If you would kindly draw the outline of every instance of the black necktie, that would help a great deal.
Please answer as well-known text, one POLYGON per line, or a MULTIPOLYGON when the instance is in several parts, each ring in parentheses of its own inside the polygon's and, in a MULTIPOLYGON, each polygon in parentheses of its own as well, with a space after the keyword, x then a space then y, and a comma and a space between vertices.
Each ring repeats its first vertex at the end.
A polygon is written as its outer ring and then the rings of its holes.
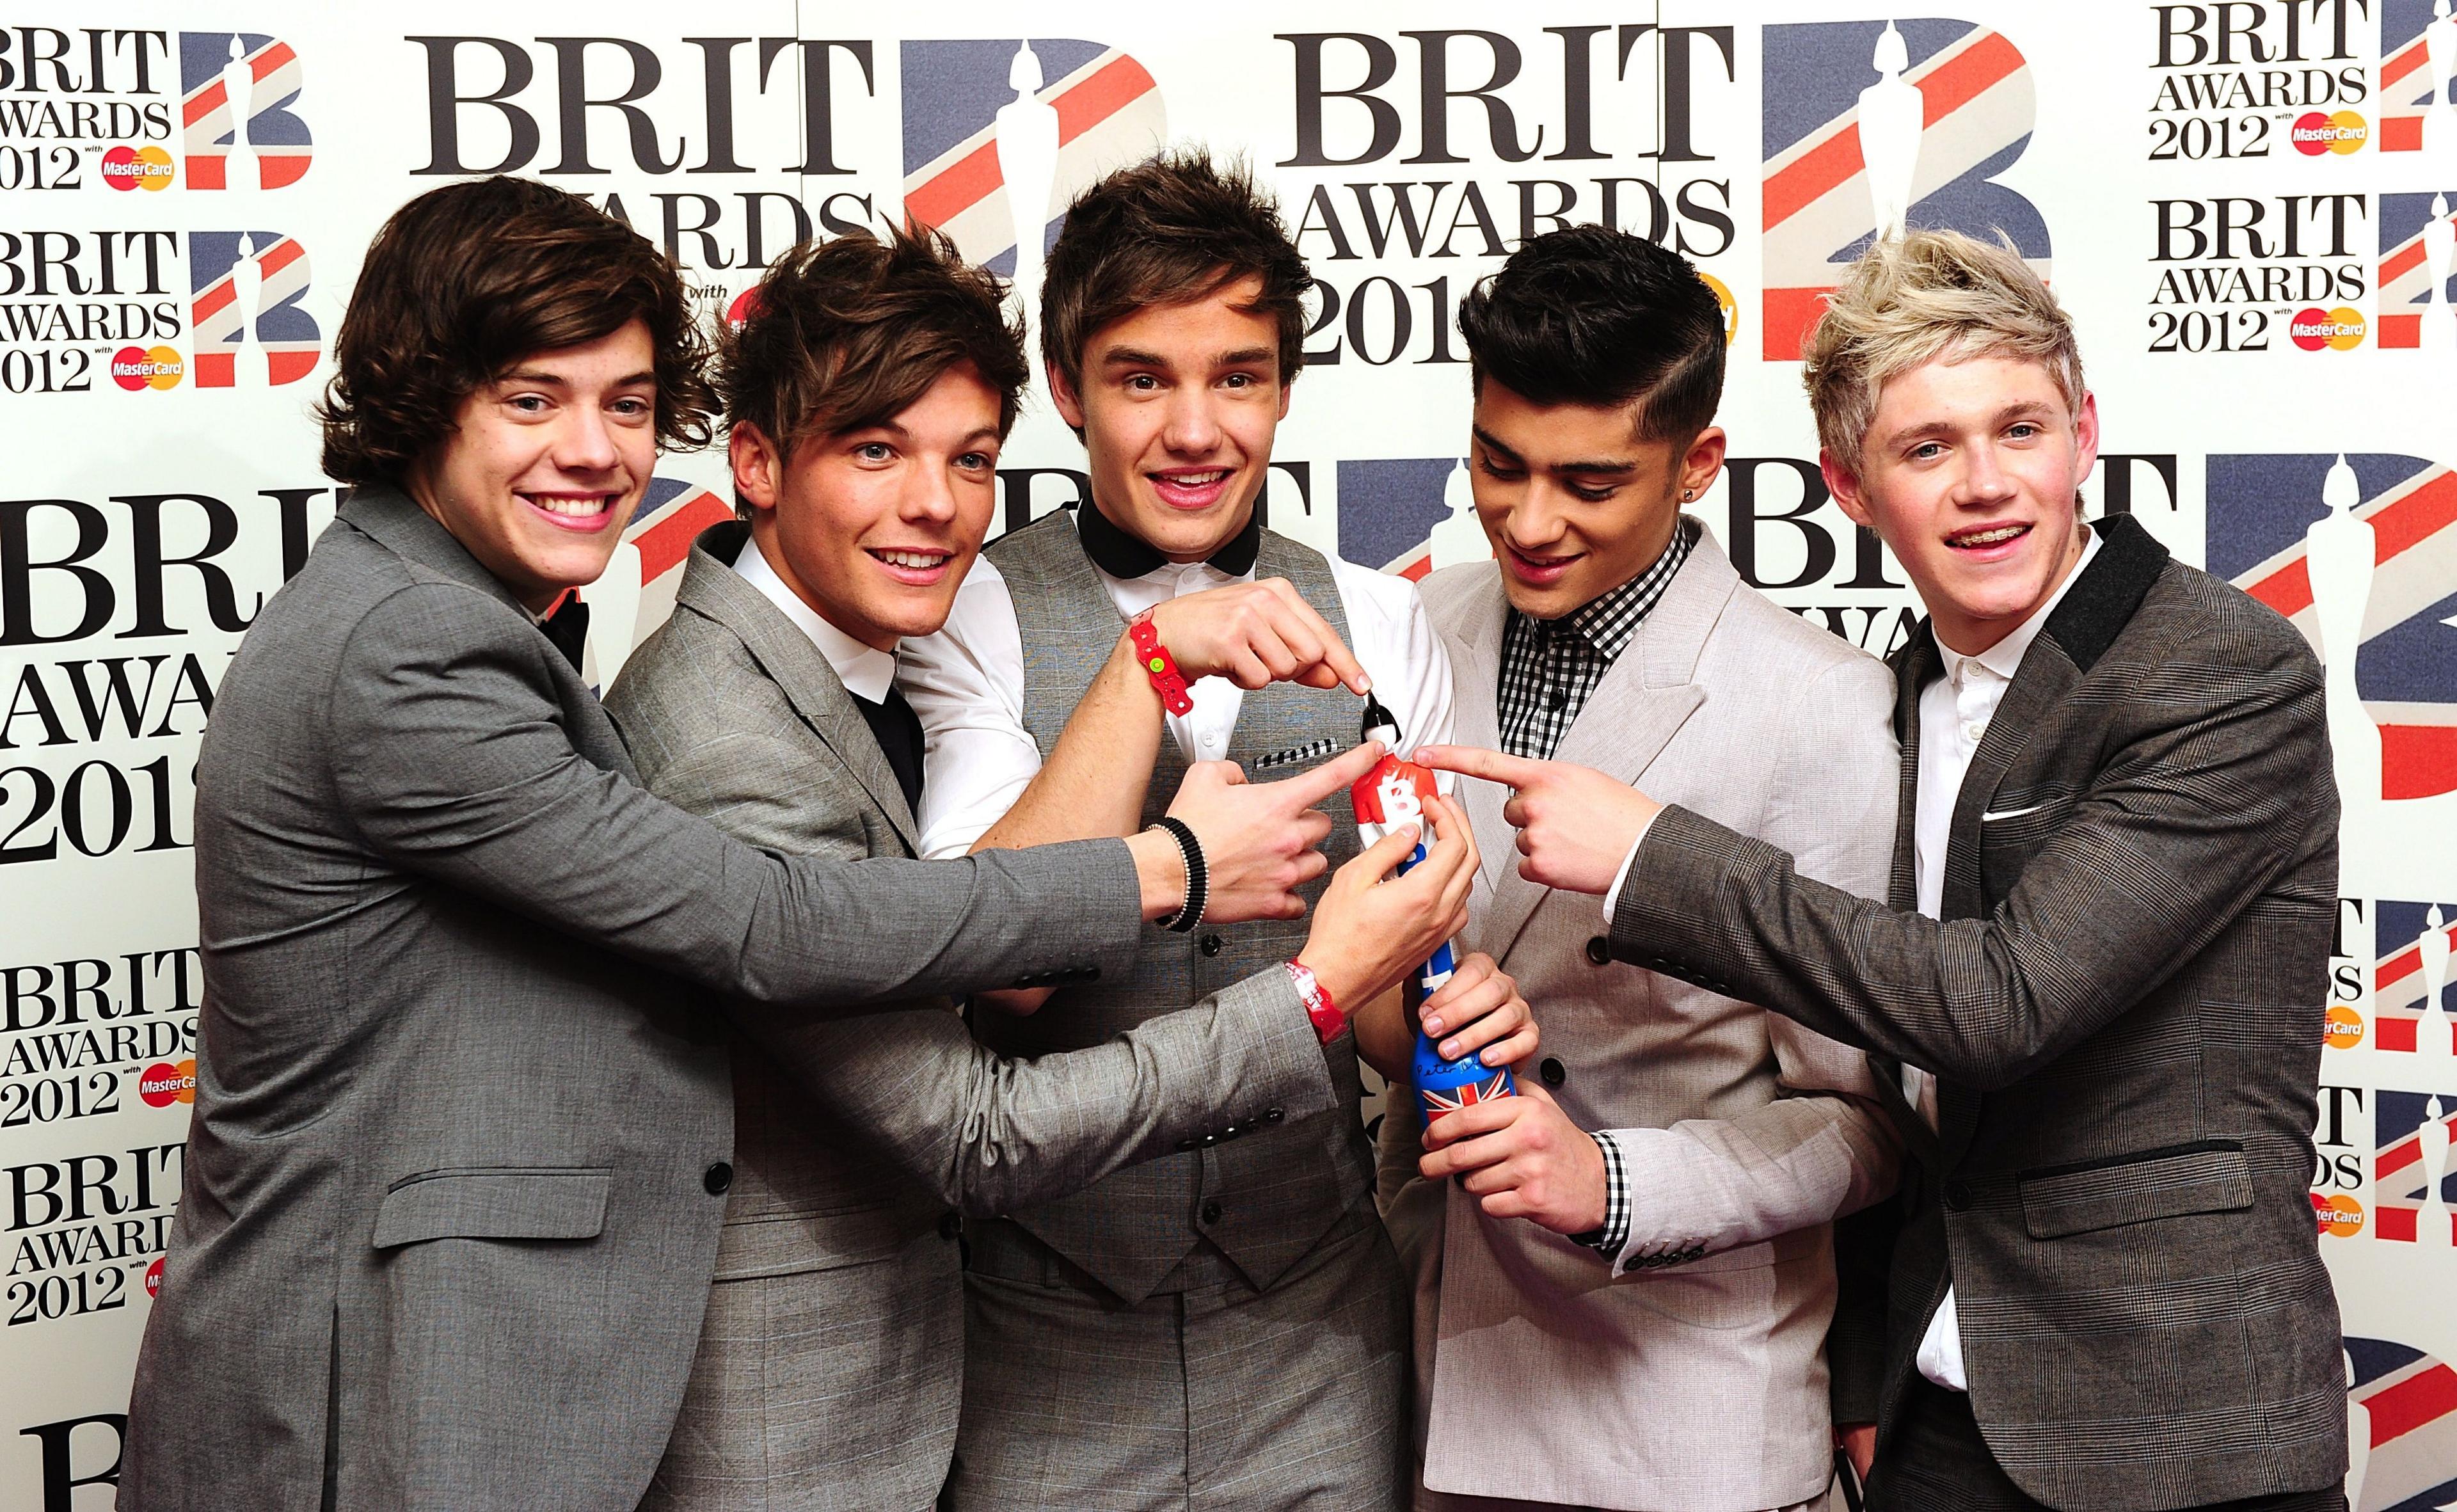
POLYGON ((882 703, 852 695, 896 777, 909 807, 917 816, 922 786, 923 735, 919 719, 901 692, 891 688, 882 703))
POLYGON ((574 593, 567 593, 561 605, 541 622, 540 629, 567 658, 576 672, 581 671, 584 645, 589 618, 589 608, 574 593))

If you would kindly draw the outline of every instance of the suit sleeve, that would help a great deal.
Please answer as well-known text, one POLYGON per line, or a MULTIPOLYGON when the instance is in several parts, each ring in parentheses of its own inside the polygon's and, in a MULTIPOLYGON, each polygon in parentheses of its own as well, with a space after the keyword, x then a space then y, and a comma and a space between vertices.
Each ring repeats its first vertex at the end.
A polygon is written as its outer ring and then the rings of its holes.
MULTIPOLYGON (((1776 1068, 1777 1094, 1769 1103, 1727 1119, 1693 1119, 1673 1126, 1609 1130, 1624 1181, 1628 1231, 1613 1267, 1695 1251, 1711 1253, 1833 1220, 1876 1201, 1894 1187, 1901 1142, 1881 1105, 1867 1056, 1770 1012, 1765 1024, 1776 1068)), ((1889 722, 1890 679, 1882 665, 1865 657, 1838 665, 1808 686, 1787 726, 1795 733, 1763 825, 1767 840, 1794 848, 1802 870, 1850 892, 1882 894, 1891 856, 1898 761, 1889 722)))
MULTIPOLYGON (((958 1016, 939 1005, 819 1024, 747 1005, 735 1016, 842 1129, 956 1207, 988 1216, 1066 1196, 1126 1165, 1176 1150, 1181 1142, 1328 1112, 1337 1102, 1324 1055, 1287 972, 1273 968, 1096 1046, 1027 1060, 1003 1059, 976 1043, 958 1016)), ((779 801, 780 785, 764 775, 809 767, 810 749, 772 738, 726 735, 686 748, 656 771, 651 787, 744 841, 791 856, 842 841, 846 828, 805 781, 803 801, 779 801)))
POLYGON ((2334 834, 2336 807, 2317 661, 2283 629, 2249 655, 2240 632, 2204 633, 2141 672, 2116 715, 2105 761, 1988 917, 1943 922, 1869 901, 1805 876, 1790 855, 1676 806, 1662 810, 1641 842, 1609 936, 1615 957, 1758 1001, 1823 1034, 1884 1052, 1985 1092, 2017 1082, 2110 1023, 2201 949, 2320 837, 2334 834))
POLYGON ((707 988, 764 1003, 830 1007, 1011 984, 1032 974, 1130 966, 1143 925, 1132 860, 1118 841, 1095 841, 946 862, 789 859, 744 844, 581 756, 564 727, 545 657, 554 652, 506 607, 458 585, 426 583, 397 590, 368 609, 343 648, 325 701, 341 801, 367 847, 395 865, 707 988), (1062 915, 1045 909, 1049 898, 1070 900, 1062 915))

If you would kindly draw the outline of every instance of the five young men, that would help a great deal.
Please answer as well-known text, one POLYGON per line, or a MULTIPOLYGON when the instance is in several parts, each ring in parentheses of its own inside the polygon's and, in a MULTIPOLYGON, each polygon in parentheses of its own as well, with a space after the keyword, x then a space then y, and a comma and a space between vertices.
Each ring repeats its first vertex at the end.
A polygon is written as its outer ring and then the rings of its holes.
POLYGON ((699 440, 712 407, 671 266, 571 196, 502 178, 423 196, 379 236, 337 347, 326 466, 360 487, 230 670, 199 772, 198 860, 208 987, 184 1198, 132 1407, 127 1505, 570 1506, 1793 1506, 1821 1497, 1829 1466, 1828 1369, 1882 1506, 2330 1506, 2344 1457, 2334 1314, 2303 1197, 2335 849, 2317 670, 2292 631, 2119 521, 2077 525, 2098 424, 2061 310, 2011 253, 1928 232, 1873 248, 1821 327, 1807 373, 1835 498, 1894 548, 1932 616, 1887 670, 1762 600, 1682 510, 1719 470, 1723 328, 1711 295, 1677 257, 1602 227, 1534 238, 1466 305, 1476 508, 1497 558, 1410 589, 1263 528, 1264 474, 1297 370, 1305 265, 1245 176, 1177 154, 1114 175, 1078 201, 1049 259, 1041 329, 1051 398, 1090 455, 1091 496, 983 549, 997 462, 1027 369, 997 284, 927 232, 799 248, 772 268, 720 367, 741 514, 695 544, 674 613, 601 707, 578 677, 572 589, 601 572, 661 444, 699 440), (1358 854, 1346 797, 1367 692, 1468 789, 1430 804, 1426 862, 1389 880, 1413 834, 1358 854), (1419 1123, 1394 1097, 1378 1214, 1356 1064, 1401 1071, 1415 1019, 1451 1052, 1516 1064, 1522 1094, 1419 1123), (1414 1010, 1390 988, 1461 924, 1478 955, 1414 1010), (576 1054, 623 1098, 565 1093, 576 1054))

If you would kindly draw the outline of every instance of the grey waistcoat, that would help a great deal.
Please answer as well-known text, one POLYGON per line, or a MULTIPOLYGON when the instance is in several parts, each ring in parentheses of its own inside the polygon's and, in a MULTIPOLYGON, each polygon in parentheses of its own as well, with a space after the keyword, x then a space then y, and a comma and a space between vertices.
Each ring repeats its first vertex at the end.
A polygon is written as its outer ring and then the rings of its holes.
MULTIPOLYGON (((1069 1198, 1008 1216, 1128 1302, 1184 1283, 1172 1274, 1208 1237, 1256 1288, 1268 1288, 1372 1190, 1373 1158, 1355 1109, 1361 1091, 1352 1038, 1330 1046, 1332 1080, 1344 1100, 1330 1112, 1127 1169, 1069 1198)), ((975 1017, 976 1036, 1001 1054, 1030 1056, 1091 1046, 1299 954, 1309 934, 1307 920, 1201 927, 1189 934, 1152 935, 1130 973, 1063 988, 1036 1013, 1022 1018, 984 1010, 975 1017)), ((1000 539, 986 552, 1009 584, 1024 652, 1022 717, 1044 759, 1116 644, 1124 622, 1067 516, 1060 512, 1000 539)), ((1321 740, 1341 752, 1356 741, 1362 704, 1350 693, 1278 683, 1245 694, 1227 756, 1262 779, 1309 769, 1326 756, 1254 773, 1256 758, 1321 740)), ((1329 564, 1318 552, 1265 530, 1255 574, 1286 578, 1344 639, 1349 630, 1329 564)), ((1176 741, 1164 735, 1142 816, 1146 825, 1165 814, 1188 765, 1176 741)), ((1343 790, 1321 806, 1334 821, 1323 850, 1333 868, 1358 852, 1351 802, 1343 790)), ((1310 906, 1324 885, 1318 880, 1303 890, 1310 906)))

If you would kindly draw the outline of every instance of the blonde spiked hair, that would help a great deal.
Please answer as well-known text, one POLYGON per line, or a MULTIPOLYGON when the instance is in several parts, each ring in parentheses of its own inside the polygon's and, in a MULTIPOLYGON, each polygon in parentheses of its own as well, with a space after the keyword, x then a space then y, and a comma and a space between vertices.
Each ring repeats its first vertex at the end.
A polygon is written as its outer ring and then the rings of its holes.
POLYGON ((1953 231, 1917 230, 1874 244, 1856 260, 1814 330, 1803 371, 1821 444, 1830 457, 1857 475, 1883 385, 1892 378, 1941 358, 1952 362, 1987 355, 2036 362, 2046 367, 2072 413, 2078 416, 2085 391, 2082 365, 2070 318, 2011 244, 1991 244, 1953 231))

